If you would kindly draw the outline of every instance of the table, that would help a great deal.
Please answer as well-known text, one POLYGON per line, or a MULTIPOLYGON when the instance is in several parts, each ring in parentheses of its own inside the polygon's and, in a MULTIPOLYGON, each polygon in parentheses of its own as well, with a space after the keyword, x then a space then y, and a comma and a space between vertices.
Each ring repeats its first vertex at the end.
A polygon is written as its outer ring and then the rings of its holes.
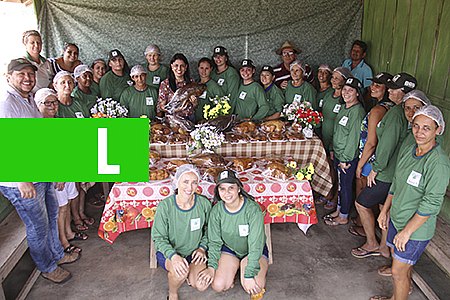
MULTIPOLYGON (((300 229, 305 233, 310 226, 318 222, 311 186, 308 181, 300 181, 294 180, 282 182, 266 178, 261 175, 262 171, 258 168, 254 168, 237 174, 243 183, 244 189, 252 195, 266 213, 264 219, 270 259, 272 260, 272 248, 270 234, 270 223, 280 223, 291 222, 298 223, 300 229)), ((112 244, 119 235, 123 232, 151 227, 153 222, 158 203, 173 193, 170 179, 141 183, 126 182, 113 184, 114 185, 107 199, 98 230, 99 237, 112 244)), ((215 184, 207 181, 201 181, 197 191, 210 199, 213 198, 215 184)), ((151 267, 156 265, 153 259, 155 247, 151 247, 151 267)))
MULTIPOLYGON (((311 184, 314 190, 323 196, 327 196, 331 190, 333 185, 330 173, 330 169, 325 151, 322 142, 319 138, 315 137, 310 139, 287 141, 258 141, 234 143, 225 143, 214 152, 225 157, 265 157, 269 156, 278 157, 291 157, 299 161, 305 165, 312 163, 315 169, 315 173, 311 184)), ((162 144, 152 143, 150 146, 150 151, 155 151, 159 153, 162 158, 181 158, 187 156, 186 144, 162 144)))

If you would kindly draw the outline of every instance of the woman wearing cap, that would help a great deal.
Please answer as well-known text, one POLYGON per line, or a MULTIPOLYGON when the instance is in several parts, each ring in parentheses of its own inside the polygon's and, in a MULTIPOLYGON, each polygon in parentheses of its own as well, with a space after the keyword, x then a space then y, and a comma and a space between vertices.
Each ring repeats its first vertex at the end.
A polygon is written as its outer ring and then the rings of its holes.
POLYGON ((119 50, 115 49, 115 50, 110 51, 109 56, 108 65, 111 69, 100 79, 100 84, 99 84, 101 96, 103 99, 107 98, 111 98, 119 102, 121 93, 129 86, 130 77, 129 76, 129 67, 123 55, 119 50))
POLYGON ((287 86, 284 91, 286 104, 290 104, 294 101, 302 102, 306 101, 310 102, 313 107, 317 107, 316 98, 317 92, 312 85, 304 80, 303 77, 305 70, 304 66, 302 62, 296 60, 290 65, 290 69, 292 80, 289 81, 287 86))
POLYGON ((219 202, 212 208, 208 224, 209 249, 208 254, 208 270, 201 275, 209 275, 215 277, 211 287, 218 292, 222 292, 232 288, 236 272, 240 269, 241 285, 248 294, 255 295, 264 292, 268 267, 268 251, 265 244, 264 221, 264 216, 259 205, 255 202, 253 197, 245 191, 241 181, 237 178, 233 171, 227 170, 220 173, 214 193, 214 200, 219 202))
POLYGON ((128 116, 134 118, 138 118, 143 115, 146 115, 149 119, 153 120, 156 115, 156 110, 158 95, 158 91, 154 87, 147 85, 146 80, 147 74, 144 68, 140 65, 135 65, 130 72, 130 76, 134 83, 134 85, 126 88, 122 93, 120 97, 120 103, 125 106, 128 110, 128 116))
POLYGON ((325 218, 325 223, 330 226, 343 225, 348 223, 348 217, 353 201, 352 185, 358 160, 358 146, 361 122, 366 114, 362 105, 362 86, 358 79, 351 77, 346 80, 342 90, 342 97, 345 104, 340 110, 337 116, 334 131, 333 139, 334 161, 338 174, 339 189, 338 204, 337 210, 332 214, 325 218))
POLYGON ((410 288, 412 268, 422 254, 435 232, 437 216, 441 208, 449 181, 450 171, 450 164, 448 156, 436 140, 436 136, 443 134, 445 127, 444 117, 437 107, 429 105, 417 110, 413 118, 412 127, 415 143, 401 149, 399 155, 392 184, 384 206, 378 218, 379 227, 388 231, 387 244, 393 251, 393 263, 392 268, 394 288, 394 293, 392 297, 375 296, 370 299, 407 299, 410 288))
POLYGON ((90 115, 89 111, 86 106, 77 100, 72 97, 72 93, 75 87, 75 82, 70 72, 64 71, 59 71, 55 76, 53 80, 53 84, 58 96, 59 106, 57 114, 58 117, 67 118, 88 118, 90 115))
POLYGON ((97 59, 92 62, 92 63, 90 67, 93 72, 93 81, 91 87, 94 91, 96 93, 100 95, 100 91, 99 84, 101 79, 105 74, 108 70, 106 63, 103 59, 97 59))
POLYGON ((283 91, 274 84, 274 72, 271 66, 266 65, 261 68, 260 79, 261 83, 264 88, 265 94, 270 106, 270 111, 269 109, 268 115, 264 120, 270 120, 279 119, 281 115, 281 112, 285 103, 283 91))
POLYGON ((213 63, 210 58, 204 57, 199 60, 198 65, 198 71, 200 79, 200 83, 205 84, 207 88, 205 92, 199 96, 199 102, 195 112, 195 118, 196 122, 204 120, 204 115, 203 108, 206 104, 210 104, 212 102, 208 99, 218 96, 221 97, 225 95, 221 87, 217 83, 217 82, 211 79, 211 74, 213 66, 213 63))
POLYGON ((53 74, 55 74, 61 71, 66 71, 70 73, 74 72, 75 67, 81 64, 81 60, 78 60, 79 53, 79 49, 77 45, 72 43, 65 43, 63 48, 63 52, 61 57, 55 58, 50 58, 49 60, 52 66, 53 74))
POLYGON ((228 53, 226 48, 221 46, 214 47, 213 59, 215 66, 214 70, 211 74, 211 78, 218 83, 221 87, 224 93, 232 98, 234 98, 236 94, 239 87, 240 82, 240 78, 238 73, 234 67, 230 64, 228 53))
POLYGON ((213 278, 206 270, 208 239, 205 231, 208 218, 212 206, 208 199, 196 193, 200 178, 198 170, 192 165, 182 165, 177 170, 174 179, 175 194, 165 199, 159 203, 152 228, 152 237, 157 251, 156 255, 158 263, 164 270, 168 271, 169 294, 168 299, 178 299, 178 290, 187 279, 191 286, 201 291, 206 290, 213 278))
POLYGON ((157 45, 151 44, 145 49, 144 53, 147 63, 146 69, 147 73, 146 81, 147 85, 156 89, 159 90, 160 84, 163 81, 167 78, 168 71, 168 67, 160 63, 161 53, 160 49, 157 45))
POLYGON ((320 111, 322 110, 323 102, 323 98, 324 98, 326 94, 330 94, 333 93, 333 89, 331 83, 332 70, 331 69, 329 65, 325 64, 321 64, 318 69, 317 77, 319 85, 319 86, 317 90, 317 106, 315 109, 320 111))
POLYGON ((253 78, 255 71, 255 67, 252 60, 248 59, 243 59, 239 70, 242 81, 238 88, 238 92, 235 98, 232 98, 233 113, 237 115, 240 119, 263 120, 269 114, 270 107, 263 89, 253 78))
POLYGON ((41 88, 47 88, 51 83, 51 79, 53 75, 50 62, 40 55, 42 48, 42 40, 41 36, 39 32, 35 30, 29 30, 24 32, 22 37, 22 41, 25 46, 26 50, 25 58, 32 64, 37 68, 36 75, 36 83, 33 92, 35 92, 41 88))
POLYGON ((86 65, 80 65, 75 68, 74 73, 75 80, 77 81, 77 85, 74 89, 72 93, 73 98, 77 101, 83 104, 88 110, 90 113, 90 109, 96 104, 97 98, 101 96, 95 92, 91 87, 93 83, 93 71, 86 65))
MULTIPOLYGON (((82 249, 69 243, 74 240, 85 240, 89 237, 85 233, 72 231, 71 226, 71 215, 69 203, 79 195, 74 182, 59 182, 54 184, 55 194, 59 204, 58 219, 58 227, 59 239, 64 249, 64 252, 69 253, 75 252, 80 253, 82 249)), ((53 90, 48 88, 44 88, 37 91, 34 98, 38 108, 44 118, 55 118, 58 110, 58 101, 56 92, 53 90)))

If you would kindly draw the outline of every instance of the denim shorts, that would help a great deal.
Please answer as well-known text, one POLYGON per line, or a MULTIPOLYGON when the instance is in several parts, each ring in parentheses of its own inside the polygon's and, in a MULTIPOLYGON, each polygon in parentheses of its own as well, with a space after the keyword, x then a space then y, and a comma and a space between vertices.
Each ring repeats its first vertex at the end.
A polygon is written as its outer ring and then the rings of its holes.
POLYGON ((389 192, 392 183, 388 183, 376 180, 376 184, 371 187, 367 186, 363 189, 356 200, 359 204, 367 208, 370 208, 376 205, 380 204, 384 204, 389 192))
MULTIPOLYGON (((165 263, 167 259, 161 252, 157 251, 156 254, 157 262, 160 267, 167 271, 166 266, 165 268, 165 263)), ((191 263, 192 259, 192 255, 190 255, 186 257, 185 258, 189 264, 191 263)))
MULTIPOLYGON (((222 245, 221 251, 222 253, 226 253, 233 256, 237 257, 236 253, 225 245, 222 245)), ((268 251, 267 245, 265 243, 263 250, 262 256, 267 260, 269 259, 268 256, 269 256, 268 251)))
POLYGON ((392 222, 390 220, 387 236, 387 246, 394 249, 394 253, 393 257, 399 261, 403 263, 411 265, 415 265, 418 260, 424 251, 430 240, 421 241, 411 240, 407 242, 405 247, 405 251, 402 252, 397 249, 393 243, 393 239, 397 233, 397 231, 392 222))

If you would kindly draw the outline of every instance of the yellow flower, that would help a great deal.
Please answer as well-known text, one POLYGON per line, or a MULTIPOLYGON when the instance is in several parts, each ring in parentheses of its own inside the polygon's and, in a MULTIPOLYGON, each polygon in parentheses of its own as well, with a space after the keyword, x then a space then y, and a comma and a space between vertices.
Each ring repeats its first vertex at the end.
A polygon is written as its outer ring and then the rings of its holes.
POLYGON ((293 169, 297 168, 297 164, 296 161, 290 161, 288 165, 288 167, 292 168, 293 169))
POLYGON ((312 179, 312 174, 308 174, 304 177, 309 181, 312 179))
POLYGON ((300 181, 304 179, 304 175, 300 172, 299 172, 295 175, 296 179, 300 181))
POLYGON ((314 167, 312 163, 310 163, 308 167, 308 172, 312 174, 314 174, 314 167))
POLYGON ((140 118, 148 118, 148 116, 146 115, 141 115, 140 118))

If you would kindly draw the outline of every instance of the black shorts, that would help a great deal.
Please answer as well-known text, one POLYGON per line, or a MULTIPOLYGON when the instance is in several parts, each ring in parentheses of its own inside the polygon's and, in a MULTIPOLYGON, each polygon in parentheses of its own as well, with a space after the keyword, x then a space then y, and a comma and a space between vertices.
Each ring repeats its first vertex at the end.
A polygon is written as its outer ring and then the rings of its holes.
POLYGON ((388 195, 391 184, 377 180, 375 180, 377 184, 371 187, 366 186, 359 195, 356 201, 361 205, 367 208, 370 208, 376 205, 380 204, 384 204, 385 200, 388 195))

